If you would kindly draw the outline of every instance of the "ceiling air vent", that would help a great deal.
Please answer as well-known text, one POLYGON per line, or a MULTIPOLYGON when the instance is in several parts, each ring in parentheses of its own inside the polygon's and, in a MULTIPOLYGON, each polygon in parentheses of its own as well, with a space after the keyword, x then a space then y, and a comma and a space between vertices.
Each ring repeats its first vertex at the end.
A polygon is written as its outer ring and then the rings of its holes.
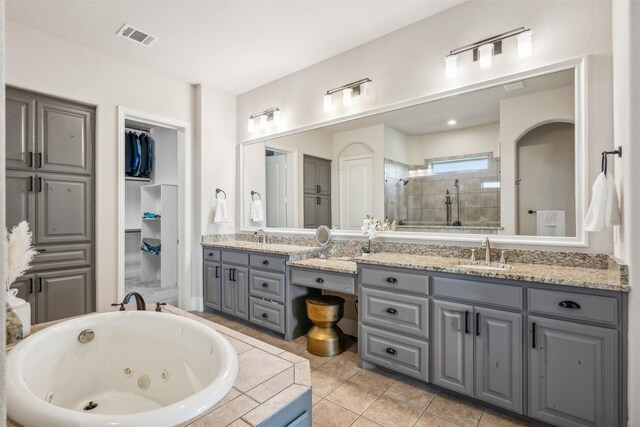
POLYGON ((119 35, 136 42, 148 46, 152 45, 157 39, 157 37, 148 34, 125 23, 117 33, 119 35))

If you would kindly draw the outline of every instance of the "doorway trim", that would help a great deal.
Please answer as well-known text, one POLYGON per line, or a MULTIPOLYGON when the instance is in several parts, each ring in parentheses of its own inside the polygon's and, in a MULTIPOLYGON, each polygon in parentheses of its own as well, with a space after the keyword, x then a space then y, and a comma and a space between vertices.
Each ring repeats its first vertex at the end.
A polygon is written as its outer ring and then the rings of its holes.
POLYGON ((124 298, 125 284, 125 168, 124 162, 125 156, 125 145, 124 136, 126 120, 133 120, 146 123, 150 125, 163 127, 176 130, 178 134, 178 157, 177 161, 178 183, 178 269, 177 279, 179 307, 186 310, 194 309, 191 296, 192 222, 192 202, 191 198, 192 186, 192 166, 191 162, 192 146, 190 123, 118 106, 118 123, 117 202, 117 298, 119 302, 124 298))

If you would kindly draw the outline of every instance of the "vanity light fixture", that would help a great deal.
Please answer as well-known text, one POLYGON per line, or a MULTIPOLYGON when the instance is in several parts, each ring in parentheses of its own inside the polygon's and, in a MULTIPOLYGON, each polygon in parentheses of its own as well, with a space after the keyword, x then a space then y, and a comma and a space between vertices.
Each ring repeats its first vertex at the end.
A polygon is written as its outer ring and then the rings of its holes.
POLYGON ((446 79, 451 79, 457 76, 457 56, 468 51, 473 51, 473 61, 478 61, 480 68, 489 68, 492 64, 492 57, 502 53, 502 41, 511 37, 517 37, 517 49, 519 58, 526 58, 532 54, 532 31, 524 27, 515 29, 465 46, 450 51, 445 58, 445 75, 446 79))
POLYGON ((259 119, 259 128, 264 129, 270 125, 273 124, 277 125, 281 123, 282 119, 282 112, 277 108, 272 108, 256 114, 251 115, 248 120, 248 124, 247 128, 248 132, 253 132, 257 129, 256 122, 259 119))
POLYGON ((368 77, 355 82, 349 83, 334 89, 328 90, 324 96, 324 110, 328 112, 332 110, 333 104, 333 94, 340 92, 342 92, 342 104, 347 107, 353 105, 353 97, 361 95, 366 98, 370 97, 372 93, 372 81, 368 77))

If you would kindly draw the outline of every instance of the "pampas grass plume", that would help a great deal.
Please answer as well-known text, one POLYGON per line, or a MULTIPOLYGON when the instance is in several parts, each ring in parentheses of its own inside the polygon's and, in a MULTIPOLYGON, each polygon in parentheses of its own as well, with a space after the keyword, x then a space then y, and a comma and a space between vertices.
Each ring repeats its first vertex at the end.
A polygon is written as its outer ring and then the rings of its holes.
POLYGON ((5 274, 4 279, 6 290, 8 291, 10 286, 16 279, 24 274, 29 268, 31 262, 37 253, 31 245, 32 239, 32 234, 29 229, 29 225, 27 221, 22 221, 10 231, 7 237, 7 246, 5 254, 4 267, 5 274))

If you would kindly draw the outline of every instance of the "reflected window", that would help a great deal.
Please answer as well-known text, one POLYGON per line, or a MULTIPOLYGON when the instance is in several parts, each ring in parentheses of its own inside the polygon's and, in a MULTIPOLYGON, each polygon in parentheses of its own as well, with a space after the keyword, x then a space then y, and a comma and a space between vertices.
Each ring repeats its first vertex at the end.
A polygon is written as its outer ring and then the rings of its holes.
POLYGON ((489 168, 489 161, 488 157, 478 157, 476 158, 468 158, 452 160, 442 160, 429 162, 428 168, 431 173, 459 172, 466 171, 485 170, 489 168))

